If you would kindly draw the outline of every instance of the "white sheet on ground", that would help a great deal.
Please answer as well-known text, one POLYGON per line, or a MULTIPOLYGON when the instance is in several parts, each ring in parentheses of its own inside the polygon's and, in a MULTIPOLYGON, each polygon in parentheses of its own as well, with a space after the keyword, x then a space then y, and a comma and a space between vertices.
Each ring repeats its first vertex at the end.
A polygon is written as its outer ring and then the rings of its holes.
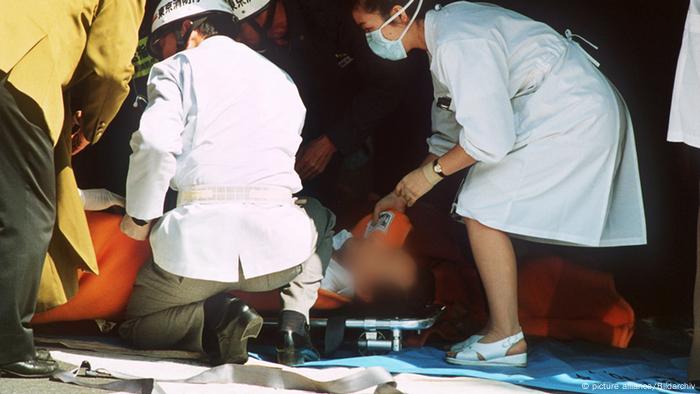
MULTIPOLYGON (((173 361, 156 361, 144 358, 121 356, 96 356, 92 353, 85 353, 74 351, 52 350, 51 354, 56 360, 75 365, 80 365, 82 361, 89 361, 93 369, 103 368, 109 371, 158 380, 184 379, 197 375, 210 367, 173 361)), ((449 378, 431 377, 412 374, 400 374, 395 377, 399 390, 405 393, 424 393, 428 392, 451 393, 462 393, 472 391, 487 394, 522 392, 535 393, 536 391, 506 383, 474 378, 449 378)), ((159 382, 160 386, 169 394, 192 393, 196 394, 223 393, 248 393, 252 394, 275 393, 307 393, 295 390, 278 390, 269 388, 237 384, 207 384, 207 385, 159 382)), ((355 368, 326 368, 322 369, 306 368, 288 368, 316 380, 330 380, 340 378, 358 370, 355 368)), ((280 368, 280 365, 250 358, 249 365, 262 365, 280 368)), ((360 392, 361 393, 373 393, 374 387, 360 392)))

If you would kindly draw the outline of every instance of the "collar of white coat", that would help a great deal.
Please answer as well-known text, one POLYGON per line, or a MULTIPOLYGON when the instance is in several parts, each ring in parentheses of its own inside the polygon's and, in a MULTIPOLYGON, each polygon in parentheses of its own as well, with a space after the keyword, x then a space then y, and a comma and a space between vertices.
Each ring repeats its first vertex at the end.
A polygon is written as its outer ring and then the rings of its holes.
POLYGON ((234 40, 229 37, 222 35, 217 34, 217 35, 212 36, 205 38, 199 46, 206 46, 219 45, 227 43, 234 43, 239 44, 234 40))
POLYGON ((436 7, 435 9, 427 12, 424 21, 424 33, 428 55, 432 58, 432 54, 433 54, 436 48, 435 25, 435 20, 440 12, 444 12, 445 7, 436 7))

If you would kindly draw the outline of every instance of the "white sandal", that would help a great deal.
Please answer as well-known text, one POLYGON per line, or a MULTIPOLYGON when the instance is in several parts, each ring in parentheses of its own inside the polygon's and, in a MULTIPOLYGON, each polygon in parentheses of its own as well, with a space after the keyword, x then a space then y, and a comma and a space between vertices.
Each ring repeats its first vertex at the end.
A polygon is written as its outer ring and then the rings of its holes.
POLYGON ((467 366, 501 366, 523 367, 527 366, 527 353, 511 355, 507 355, 510 348, 525 338, 522 331, 514 335, 493 343, 487 343, 475 342, 458 352, 452 354, 448 353, 446 360, 448 363, 467 366))
POLYGON ((467 348, 469 346, 481 340, 484 336, 485 335, 476 334, 471 336, 465 340, 457 343, 451 346, 450 351, 453 352, 460 352, 467 348))

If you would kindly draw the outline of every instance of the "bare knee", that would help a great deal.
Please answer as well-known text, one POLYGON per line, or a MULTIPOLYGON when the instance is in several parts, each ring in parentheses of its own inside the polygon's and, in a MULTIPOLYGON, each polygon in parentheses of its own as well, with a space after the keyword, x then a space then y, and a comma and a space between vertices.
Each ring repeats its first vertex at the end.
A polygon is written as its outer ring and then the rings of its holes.
POLYGON ((468 235, 471 239, 479 238, 480 239, 487 237, 491 239, 495 237, 498 238, 509 238, 509 236, 503 231, 486 225, 473 218, 464 218, 463 220, 466 226, 468 235))
POLYGON ((477 221, 476 219, 464 217, 463 221, 466 226, 467 230, 469 233, 480 232, 488 229, 490 228, 477 221))

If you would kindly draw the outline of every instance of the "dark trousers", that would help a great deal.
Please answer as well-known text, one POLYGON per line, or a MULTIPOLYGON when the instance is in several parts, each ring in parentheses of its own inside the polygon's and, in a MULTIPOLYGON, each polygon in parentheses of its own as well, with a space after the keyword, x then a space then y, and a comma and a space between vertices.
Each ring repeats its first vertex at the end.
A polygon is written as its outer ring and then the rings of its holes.
POLYGON ((691 348, 688 371, 688 381, 700 381, 700 209, 699 207, 697 231, 697 242, 696 246, 697 250, 696 259, 696 272, 694 290, 694 306, 693 310, 694 322, 694 333, 691 348))
POLYGON ((33 336, 29 323, 35 309, 36 299, 43 266, 55 221, 55 179, 52 142, 41 119, 41 111, 34 101, 11 86, 4 75, 0 72, 0 365, 28 359, 34 356, 33 336))

